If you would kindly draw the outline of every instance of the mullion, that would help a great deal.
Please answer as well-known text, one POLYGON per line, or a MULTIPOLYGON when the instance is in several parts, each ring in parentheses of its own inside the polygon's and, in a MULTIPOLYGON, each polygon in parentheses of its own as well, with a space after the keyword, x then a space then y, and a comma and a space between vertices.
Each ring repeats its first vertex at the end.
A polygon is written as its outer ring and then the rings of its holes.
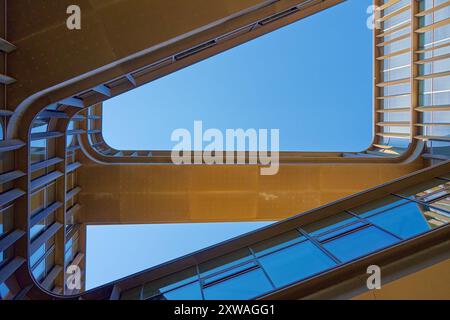
MULTIPOLYGON (((324 232, 313 236, 311 237, 315 237, 320 242, 319 238, 326 235, 340 230, 352 225, 357 224, 359 223, 361 219, 358 220, 349 222, 345 224, 330 230, 324 232)), ((346 212, 349 213, 351 212, 346 212)), ((348 232, 343 232, 346 233, 348 232)), ((358 216, 357 218, 359 218, 358 216)), ((357 229, 359 229, 358 227, 357 229)), ((332 238, 334 238, 333 236, 332 238)))
MULTIPOLYGON (((388 230, 369 221, 365 218, 364 217, 360 217, 354 213, 349 211, 346 211, 350 214, 359 218, 369 225, 370 226, 372 226, 380 230, 393 236, 401 241, 402 240, 403 240, 402 238, 388 230)), ((376 214, 370 216, 370 217, 380 214, 378 213, 376 214)))
POLYGON ((196 263, 195 267, 197 275, 197 279, 198 279, 201 293, 202 299, 203 300, 205 300, 204 289, 204 282, 202 278, 200 276, 200 272, 198 263, 197 265, 196 263))
POLYGON ((265 275, 268 280, 274 289, 276 289, 276 287, 269 275, 260 262, 256 256, 253 250, 250 247, 248 248, 252 254, 253 257, 256 262, 256 263, 265 275))
POLYGON ((309 240, 331 259, 338 265, 342 264, 342 262, 330 252, 322 246, 322 244, 313 237, 312 238, 309 234, 299 227, 298 230, 299 232, 309 240))
POLYGON ((436 207, 429 203, 424 202, 413 198, 409 198, 399 195, 395 194, 391 194, 393 195, 403 199, 409 200, 411 201, 422 205, 433 209, 445 212, 446 214, 450 214, 450 211, 436 207))

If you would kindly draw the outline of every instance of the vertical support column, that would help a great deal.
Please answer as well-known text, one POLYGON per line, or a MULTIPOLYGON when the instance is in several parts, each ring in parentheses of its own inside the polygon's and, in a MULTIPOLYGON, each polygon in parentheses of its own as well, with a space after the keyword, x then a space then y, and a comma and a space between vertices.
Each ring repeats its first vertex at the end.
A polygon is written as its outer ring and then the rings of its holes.
MULTIPOLYGON (((7 0, 1 0, 0 3, 1 10, 0 13, 0 37, 7 40, 7 0)), ((0 109, 7 109, 6 85, 1 85, 0 95, 0 99, 1 103, 0 109)), ((7 54, 1 51, 0 52, 1 57, 0 66, 0 74, 7 74, 7 54)), ((6 134, 6 116, 2 119, 4 126, 3 131, 4 137, 6 134)))
POLYGON ((56 184, 56 195, 57 201, 61 201, 62 205, 56 212, 55 217, 56 221, 62 224, 63 226, 57 233, 55 236, 55 265, 59 265, 62 266, 62 271, 55 280, 55 285, 62 288, 61 294, 65 294, 65 275, 66 271, 65 262, 66 225, 65 212, 66 214, 66 196, 67 192, 66 187, 66 168, 67 164, 66 153, 67 128, 68 124, 68 120, 64 119, 59 119, 56 124, 56 130, 65 134, 56 140, 55 144, 55 156, 64 160, 58 164, 55 169, 63 173, 63 175, 56 184))
POLYGON ((378 112, 381 99, 379 100, 381 88, 376 85, 380 82, 380 78, 381 62, 377 59, 379 56, 379 51, 377 45, 378 37, 381 33, 381 29, 376 25, 378 24, 377 20, 381 15, 379 9, 381 5, 381 0, 374 0, 374 7, 375 5, 374 14, 374 18, 373 41, 373 90, 373 94, 374 116, 373 114, 374 120, 373 132, 374 138, 374 143, 378 143, 380 138, 377 135, 380 127, 375 124, 382 121, 382 114, 378 112))
MULTIPOLYGON (((25 231, 27 234, 16 242, 14 251, 14 255, 26 259, 26 263, 21 267, 27 272, 20 272, 19 275, 27 275, 29 259, 29 243, 30 239, 29 226, 29 218, 31 198, 30 191, 31 187, 30 183, 31 171, 30 165, 31 161, 29 134, 29 126, 25 124, 31 123, 31 119, 29 117, 25 116, 22 120, 25 125, 21 126, 18 133, 18 138, 27 144, 26 145, 14 152, 14 160, 15 168, 25 173, 25 175, 14 182, 14 186, 24 191, 25 195, 21 197, 14 202, 14 228, 25 231)), ((21 287, 25 287, 33 285, 30 278, 31 277, 24 276, 20 277, 16 277, 21 287)))
POLYGON ((418 133, 418 128, 417 124, 419 121, 419 112, 416 110, 419 105, 419 81, 415 78, 417 78, 419 74, 418 55, 416 52, 419 47, 419 35, 416 31, 419 27, 419 17, 415 16, 419 13, 419 1, 415 0, 410 0, 411 2, 410 10, 411 14, 411 37, 410 35, 411 45, 410 51, 411 55, 411 74, 410 78, 411 92, 411 119, 410 124, 411 138, 411 142, 415 144, 414 140, 418 133))

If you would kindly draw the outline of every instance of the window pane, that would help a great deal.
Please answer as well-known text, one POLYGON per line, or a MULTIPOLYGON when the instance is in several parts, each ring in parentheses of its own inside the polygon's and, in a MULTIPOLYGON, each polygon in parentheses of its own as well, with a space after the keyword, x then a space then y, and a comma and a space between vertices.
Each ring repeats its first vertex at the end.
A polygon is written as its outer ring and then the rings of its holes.
POLYGON ((258 268, 227 280, 217 283, 206 288, 204 290, 205 299, 212 300, 218 299, 231 300, 245 300, 254 298, 273 289, 268 280, 261 269, 258 268))
POLYGON ((306 241, 261 258, 259 260, 262 266, 276 286, 280 287, 302 279, 319 272, 334 266, 335 262, 316 246, 309 241, 306 241))
POLYGON ((4 235, 11 231, 13 228, 13 215, 14 211, 12 206, 7 208, 6 208, 1 212, 0 213, 0 238, 4 235))
POLYGON ((428 202, 433 200, 446 194, 450 191, 450 182, 446 182, 442 180, 438 179, 434 179, 410 188, 405 189, 396 193, 397 194, 407 197, 411 196, 417 199, 421 199, 423 201, 428 202))
POLYGON ((208 261, 199 265, 199 269, 201 274, 201 276, 205 276, 210 275, 216 272, 223 270, 251 259, 251 252, 246 248, 231 253, 215 259, 208 261))
POLYGON ((195 267, 193 267, 182 271, 156 280, 151 282, 144 285, 143 294, 144 299, 166 292, 170 290, 188 283, 198 279, 195 267))
POLYGON ((7 287, 6 283, 2 283, 1 285, 0 283, 0 296, 1 300, 7 300, 11 298, 12 298, 12 293, 8 286, 7 287))
POLYGON ((403 205, 368 218, 369 221, 387 230, 404 239, 408 238, 429 230, 430 228, 423 213, 424 207, 413 202, 403 205))
POLYGON ((374 227, 369 227, 330 241, 323 244, 325 248, 343 262, 346 262, 388 246, 400 241, 398 239, 374 227))
POLYGON ((316 236, 344 225, 357 220, 357 218, 350 215, 350 214, 342 212, 338 214, 334 215, 310 224, 303 227, 302 228, 312 236, 316 236))
POLYGON ((199 282, 194 282, 194 283, 187 285, 158 296, 152 299, 153 300, 202 300, 202 298, 200 286, 199 282))
POLYGON ((45 220, 42 220, 31 228, 30 232, 30 236, 31 240, 34 240, 45 228, 45 220))
POLYGON ((446 212, 444 212, 440 210, 432 208, 427 208, 424 210, 424 214, 428 224, 431 229, 438 227, 439 227, 450 222, 450 215, 446 212))
POLYGON ((434 205, 433 206, 446 211, 449 212, 450 212, 450 197, 446 196, 448 197, 441 198, 437 200, 432 201, 430 204, 434 205))
POLYGON ((294 230, 272 238, 266 240, 255 244, 251 246, 257 257, 262 255, 267 254, 282 248, 301 241, 307 239, 298 232, 299 231, 294 230))
POLYGON ((45 261, 43 260, 42 262, 38 264, 34 270, 32 271, 33 275, 34 276, 36 280, 40 281, 45 275, 45 261))
POLYGON ((204 278, 204 285, 208 285, 214 282, 217 282, 226 278, 229 278, 239 273, 243 273, 247 270, 253 269, 257 266, 255 262, 251 261, 252 262, 248 263, 239 266, 213 275, 206 278, 204 278))
POLYGON ((381 212, 394 208, 400 205, 405 204, 409 202, 408 200, 399 198, 394 196, 388 196, 381 199, 376 200, 360 206, 350 209, 351 212, 359 215, 364 218, 368 217, 381 212))
POLYGON ((42 246, 38 248, 36 252, 31 255, 30 260, 30 266, 33 267, 39 259, 43 256, 44 256, 45 252, 45 244, 42 245, 42 246))

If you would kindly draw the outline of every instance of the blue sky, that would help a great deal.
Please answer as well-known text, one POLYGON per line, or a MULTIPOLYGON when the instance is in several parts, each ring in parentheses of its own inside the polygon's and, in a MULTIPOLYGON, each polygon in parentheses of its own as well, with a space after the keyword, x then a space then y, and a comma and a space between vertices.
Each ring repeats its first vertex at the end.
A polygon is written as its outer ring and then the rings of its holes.
MULTIPOLYGON (((118 149, 137 150, 170 149, 175 145, 170 139, 173 129, 184 128, 192 130, 194 120, 202 120, 204 128, 280 129, 280 149, 288 151, 359 151, 368 147, 372 138, 372 33, 366 26, 367 15, 366 10, 373 0, 350 0, 342 4, 262 37, 105 102, 103 129, 105 138, 110 145, 118 149)), ((186 224, 123 226, 92 226, 88 228, 87 251, 87 288, 95 287, 235 236, 263 226, 268 223, 216 223, 212 224, 186 224)))
POLYGON ((280 149, 304 151, 360 151, 369 146, 372 140, 372 31, 366 27, 368 0, 350 0, 342 4, 242 45, 110 100, 105 103, 103 133, 107 142, 116 149, 139 150, 163 149, 171 150, 175 143, 169 140, 174 129, 185 128, 192 130, 194 120, 202 120, 204 128, 231 129, 235 128, 280 129, 280 149))

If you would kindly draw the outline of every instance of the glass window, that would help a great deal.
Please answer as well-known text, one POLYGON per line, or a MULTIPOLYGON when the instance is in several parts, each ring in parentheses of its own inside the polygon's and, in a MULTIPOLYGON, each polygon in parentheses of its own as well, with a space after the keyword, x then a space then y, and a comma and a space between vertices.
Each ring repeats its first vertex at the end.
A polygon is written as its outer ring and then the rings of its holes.
POLYGON ((13 226, 13 207, 11 206, 1 210, 0 215, 0 238, 12 230, 13 226))
POLYGON ((40 162, 46 160, 47 141, 45 140, 34 140, 36 141, 31 141, 31 162, 34 163, 40 162))
POLYGON ((326 241, 330 239, 338 236, 345 233, 361 228, 367 224, 366 222, 360 221, 358 220, 345 225, 335 229, 322 234, 316 238, 321 242, 326 241))
POLYGON ((245 248, 217 258, 206 262, 199 265, 199 269, 202 276, 206 276, 226 269, 244 262, 251 259, 251 253, 249 249, 245 248))
POLYGON ((222 280, 233 276, 237 274, 242 273, 248 271, 257 267, 257 264, 253 261, 250 262, 243 265, 240 265, 231 269, 221 272, 217 274, 217 273, 204 279, 204 285, 208 285, 222 280))
POLYGON ((0 286, 0 296, 1 300, 7 300, 11 299, 13 294, 12 293, 8 286, 7 287, 6 283, 1 283, 0 286))
POLYGON ((450 199, 449 195, 444 197, 430 202, 431 205, 440 209, 450 212, 450 199))
POLYGON ((45 223, 45 219, 42 220, 31 228, 30 231, 30 237, 31 241, 32 241, 40 235, 45 229, 46 224, 45 223))
POLYGON ((414 202, 409 202, 409 203, 402 205, 375 215, 367 219, 371 222, 383 228, 404 239, 408 238, 426 231, 431 230, 424 215, 424 207, 414 202))
POLYGON ((436 209, 432 208, 426 208, 424 212, 425 217, 430 228, 432 229, 438 227, 439 227, 450 222, 450 217, 449 213, 436 209))
POLYGON ((36 250, 37 251, 33 253, 30 258, 30 266, 33 267, 39 260, 40 259, 45 255, 46 249, 46 245, 44 244, 36 250))
POLYGON ((34 268, 32 272, 34 277, 37 281, 39 281, 43 279, 45 275, 45 260, 43 260, 34 268))
POLYGON ((400 191, 395 193, 407 197, 412 197, 416 199, 420 199, 422 201, 428 202, 445 195, 450 192, 450 183, 439 179, 434 179, 417 185, 400 191))
POLYGON ((329 268, 333 267, 337 264, 321 250, 310 241, 306 241, 271 254, 258 259, 264 269, 268 274, 275 286, 280 287, 300 280, 329 268))
POLYGON ((294 230, 272 238, 263 241, 255 244, 251 246, 252 249, 257 257, 270 253, 290 245, 297 243, 301 241, 306 240, 306 238, 300 234, 297 230, 294 230))
POLYGON ((389 195, 389 196, 379 199, 375 200, 363 205, 348 210, 364 218, 368 217, 381 212, 388 210, 409 202, 408 200, 393 196, 389 195))
POLYGON ((312 236, 317 236, 332 230, 343 226, 349 223, 357 220, 357 218, 345 212, 341 212, 341 213, 322 219, 318 221, 302 227, 302 228, 312 236))
POLYGON ((143 294, 143 298, 146 299, 156 295, 159 295, 166 292, 196 280, 198 280, 196 269, 193 267, 174 274, 169 275, 151 282, 144 285, 143 294))
POLYGON ((329 241, 322 245, 341 261, 346 262, 383 248, 398 242, 399 240, 393 236, 382 231, 375 227, 371 226, 329 241))
POLYGON ((197 280, 197 282, 192 283, 173 290, 160 295, 153 298, 150 300, 202 300, 202 296, 201 291, 200 284, 197 280))
POLYGON ((220 299, 227 300, 245 300, 254 298, 267 292, 273 289, 269 281, 260 268, 256 268, 223 281, 221 281, 210 286, 204 288, 205 299, 212 300, 216 300, 220 299))
POLYGON ((11 246, 5 250, 1 252, 0 253, 0 268, 9 261, 10 258, 13 257, 14 253, 14 249, 13 246, 11 246))

